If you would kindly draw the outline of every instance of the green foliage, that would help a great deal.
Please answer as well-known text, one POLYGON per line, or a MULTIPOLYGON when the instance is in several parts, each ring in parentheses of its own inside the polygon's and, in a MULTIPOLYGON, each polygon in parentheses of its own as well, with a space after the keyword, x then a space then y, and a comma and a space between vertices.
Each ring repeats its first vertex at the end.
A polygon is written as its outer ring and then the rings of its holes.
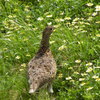
POLYGON ((98 1, 94 0, 66 0, 1 0, 0 3, 0 100, 99 100, 100 96, 100 91, 99 93, 100 87, 100 33, 99 35, 100 29, 99 30, 100 22, 100 5, 98 1), (50 39, 51 49, 58 66, 57 76, 54 82, 54 94, 50 96, 45 89, 40 89, 40 92, 33 95, 29 95, 28 91, 27 72, 27 64, 32 57, 34 56, 38 49, 41 38, 41 33, 46 25, 52 25, 56 28, 52 35, 50 39))

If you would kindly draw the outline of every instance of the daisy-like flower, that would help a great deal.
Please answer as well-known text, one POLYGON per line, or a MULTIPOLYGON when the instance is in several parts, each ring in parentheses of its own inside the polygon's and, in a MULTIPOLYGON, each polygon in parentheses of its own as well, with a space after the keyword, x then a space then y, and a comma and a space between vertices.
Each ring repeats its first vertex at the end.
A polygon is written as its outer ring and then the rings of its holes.
POLYGON ((86 66, 90 66, 94 65, 90 62, 86 64, 86 66))
POLYGON ((86 72, 90 72, 94 69, 91 67, 90 67, 86 70, 86 72))
POLYGON ((79 20, 79 18, 76 18, 73 20, 74 22, 79 20))
POLYGON ((61 12, 60 15, 64 15, 64 12, 61 12))
POLYGON ((97 37, 100 37, 100 34, 96 34, 97 37))
POLYGON ((76 81, 72 79, 71 81, 70 79, 70 82, 74 82, 76 81))
POLYGON ((81 73, 82 77, 83 76, 89 75, 86 73, 81 73))
POLYGON ((93 76, 92 77, 92 78, 96 79, 100 77, 95 75, 93 76))
POLYGON ((93 6, 93 3, 87 3, 86 5, 90 7, 93 6))
POLYGON ((27 8, 23 9, 27 12, 31 11, 27 8))
POLYGON ((71 69, 70 70, 74 68, 70 67, 67 69, 71 69))
POLYGON ((83 86, 87 83, 84 82, 83 81, 80 85, 81 86, 83 86))
POLYGON ((74 74, 79 74, 79 72, 74 72, 74 74))
POLYGON ((68 17, 63 18, 66 20, 72 20, 70 19, 72 18, 68 17))
POLYGON ((66 77, 66 80, 71 80, 73 78, 71 77, 66 77))
POLYGON ((21 67, 26 67, 26 64, 24 62, 22 65, 21 63, 21 67))
POLYGON ((60 27, 60 24, 58 24, 53 26, 56 28, 60 27))
POLYGON ((100 78, 98 78, 94 81, 100 81, 100 78))
POLYGON ((19 71, 23 71, 25 69, 19 69, 19 71))
POLYGON ((92 16, 96 16, 97 14, 97 12, 93 12, 92 15, 92 16))
POLYGON ((88 91, 94 88, 92 87, 90 87, 86 89, 88 91))
POLYGON ((20 56, 17 56, 14 58, 19 59, 20 59, 20 56))
POLYGON ((32 24, 28 24, 28 26, 32 26, 32 24))
POLYGON ((63 22, 65 20, 63 19, 59 18, 61 19, 55 19, 56 22, 63 22))
POLYGON ((100 66, 98 66, 93 68, 98 68, 99 70, 100 66))
POLYGON ((4 0, 9 2, 11 0, 4 0))
POLYGON ((50 22, 46 24, 51 25, 52 25, 52 22, 50 22))
POLYGON ((61 51, 67 47, 64 45, 61 46, 57 49, 60 51, 61 51))
POLYGON ((98 24, 100 24, 100 21, 95 22, 98 24))
POLYGON ((26 54, 27 58, 28 57, 32 56, 30 54, 26 54))
POLYGON ((43 17, 38 17, 37 19, 38 21, 42 21, 43 19, 43 17))
POLYGON ((9 14, 8 18, 12 18, 14 16, 10 15, 9 14))
POLYGON ((97 5, 95 8, 97 9, 94 11, 100 11, 100 5, 97 5))
POLYGON ((50 45, 51 44, 55 43, 55 41, 50 41, 50 45))
POLYGON ((29 15, 27 15, 26 18, 31 18, 31 16, 29 15))
POLYGON ((84 81, 86 79, 84 78, 79 78, 79 81, 84 81))
POLYGON ((52 17, 52 15, 48 15, 45 17, 49 17, 47 18, 52 17))
POLYGON ((90 21, 94 18, 92 17, 90 17, 86 20, 90 21))
POLYGON ((75 63, 81 63, 81 60, 75 60, 75 63))

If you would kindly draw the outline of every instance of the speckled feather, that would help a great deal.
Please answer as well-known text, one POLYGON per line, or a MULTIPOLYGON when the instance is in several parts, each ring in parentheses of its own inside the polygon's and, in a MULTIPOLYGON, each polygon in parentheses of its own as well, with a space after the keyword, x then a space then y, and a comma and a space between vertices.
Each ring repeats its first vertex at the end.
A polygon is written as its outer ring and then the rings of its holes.
MULTIPOLYGON (((30 90, 30 94, 32 91, 32 93, 34 92, 47 83, 49 83, 53 81, 56 75, 56 63, 51 52, 49 48, 49 46, 47 42, 49 42, 49 36, 48 36, 48 40, 46 40, 44 36, 44 38, 42 38, 42 42, 41 43, 40 48, 35 57, 33 57, 33 60, 32 58, 28 65, 28 72, 29 80, 30 90), (47 44, 44 43, 46 42, 47 44)), ((52 27, 50 26, 51 27, 45 27, 47 28, 43 31, 50 29, 52 27)), ((50 32, 45 33, 47 34, 43 33, 43 34, 48 35, 50 32)), ((47 36, 46 37, 47 39, 47 36)))

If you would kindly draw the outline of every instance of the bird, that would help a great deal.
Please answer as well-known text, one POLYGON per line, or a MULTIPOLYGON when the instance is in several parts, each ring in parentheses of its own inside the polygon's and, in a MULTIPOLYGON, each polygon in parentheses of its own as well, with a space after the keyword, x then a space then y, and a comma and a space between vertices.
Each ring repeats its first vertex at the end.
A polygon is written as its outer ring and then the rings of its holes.
POLYGON ((29 61, 28 66, 28 75, 29 81, 28 79, 29 85, 29 93, 33 93, 37 91, 46 84, 47 84, 48 91, 49 93, 53 93, 54 92, 53 89, 52 83, 56 76, 57 68, 56 62, 50 49, 50 42, 49 44, 50 37, 54 29, 54 27, 52 26, 46 26, 46 27, 42 33, 42 38, 40 44, 40 46, 37 52, 33 58, 29 61))

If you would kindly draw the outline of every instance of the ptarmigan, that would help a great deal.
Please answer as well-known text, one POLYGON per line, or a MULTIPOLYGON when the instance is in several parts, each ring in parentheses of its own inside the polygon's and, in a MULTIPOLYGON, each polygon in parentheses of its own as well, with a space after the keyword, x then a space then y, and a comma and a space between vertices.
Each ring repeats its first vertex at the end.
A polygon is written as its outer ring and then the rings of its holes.
POLYGON ((33 93, 39 89, 41 87, 46 84, 48 84, 48 88, 49 92, 53 93, 52 85, 52 81, 53 81, 56 75, 56 63, 51 52, 49 48, 49 40, 50 36, 53 31, 54 27, 50 26, 47 26, 44 30, 42 34, 42 38, 39 50, 38 51, 35 56, 35 57, 32 58, 28 64, 28 70, 29 82, 30 88, 29 93, 33 93))

